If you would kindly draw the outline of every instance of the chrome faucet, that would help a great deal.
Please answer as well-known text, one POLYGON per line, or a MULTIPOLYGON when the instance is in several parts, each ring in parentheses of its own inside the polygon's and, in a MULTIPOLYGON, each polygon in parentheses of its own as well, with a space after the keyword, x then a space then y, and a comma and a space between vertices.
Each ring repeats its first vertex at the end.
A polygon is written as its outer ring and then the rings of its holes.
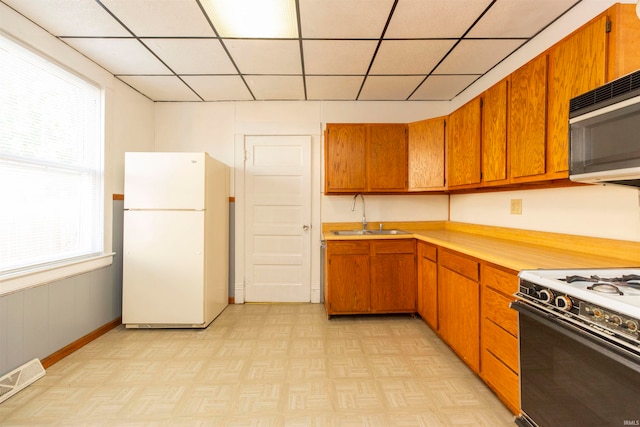
POLYGON ((359 193, 354 196, 351 209, 353 211, 355 210, 356 200, 357 202, 357 197, 360 196, 362 200, 363 209, 362 222, 362 229, 366 231, 367 224, 365 210, 365 201, 364 197, 362 193, 359 193))

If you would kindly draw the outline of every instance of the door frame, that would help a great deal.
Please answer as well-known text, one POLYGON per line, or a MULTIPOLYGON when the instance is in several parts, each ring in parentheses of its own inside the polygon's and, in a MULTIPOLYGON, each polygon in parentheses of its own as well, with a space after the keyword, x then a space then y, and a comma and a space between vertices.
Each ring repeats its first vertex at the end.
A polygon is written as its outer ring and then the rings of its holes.
POLYGON ((321 225, 320 209, 321 191, 321 145, 322 141, 319 123, 314 126, 307 126, 303 131, 295 132, 278 131, 256 132, 249 131, 236 134, 234 146, 234 185, 235 189, 234 230, 234 284, 234 303, 242 305, 245 301, 245 238, 246 230, 245 211, 246 205, 245 182, 245 138, 249 136, 311 136, 311 228, 310 232, 311 244, 310 259, 311 277, 311 303, 320 303, 321 289, 320 277, 321 225))

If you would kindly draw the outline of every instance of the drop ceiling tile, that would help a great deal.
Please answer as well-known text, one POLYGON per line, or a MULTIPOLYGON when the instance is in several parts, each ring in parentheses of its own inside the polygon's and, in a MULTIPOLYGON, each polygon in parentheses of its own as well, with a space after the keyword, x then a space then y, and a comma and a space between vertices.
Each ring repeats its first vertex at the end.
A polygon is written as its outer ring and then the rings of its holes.
POLYGON ((229 51, 239 69, 242 74, 302 74, 299 42, 296 40, 248 40, 226 39, 224 43, 229 51))
POLYGON ((299 0, 301 28, 302 28, 301 37, 306 38, 372 38, 376 39, 381 36, 393 4, 393 0, 299 0))
POLYGON ((106 39, 96 38, 66 38, 64 41, 106 69, 113 74, 170 74, 169 70, 139 42, 135 39, 114 39, 110 38, 106 39))
POLYGON ((452 99, 480 77, 480 75, 430 75, 427 79, 416 91, 410 98, 412 100, 423 100, 428 101, 445 100, 447 101, 452 99))
POLYGON ((465 37, 476 38, 500 37, 505 38, 532 37, 575 4, 578 0, 498 0, 465 37))
POLYGON ((381 44, 372 67, 370 74, 420 74, 425 75, 431 72, 438 63, 454 45, 455 41, 451 40, 384 40, 381 44))
POLYGON ((483 74, 509 55, 523 44, 525 40, 511 39, 479 40, 465 40, 461 41, 437 68, 434 72, 436 74, 483 74))
POLYGON ((181 76, 184 81, 199 95, 206 101, 220 101, 243 100, 254 100, 240 76, 198 76, 181 76))
POLYGON ((174 76, 119 76, 117 77, 154 101, 200 101, 200 98, 191 90, 178 78, 174 76))
POLYGON ((342 40, 338 41, 316 40, 307 40, 303 42, 303 47, 305 62, 305 73, 310 74, 345 75, 366 74, 377 45, 377 41, 357 40, 342 40))
POLYGON ((251 90, 257 100, 297 100, 304 99, 304 86, 302 76, 244 76, 251 90))
POLYGON ((309 100, 355 100, 363 80, 365 76, 309 76, 306 78, 307 96, 309 100))
POLYGON ((424 78, 424 76, 369 76, 365 83, 362 91, 358 99, 361 100, 406 100, 424 78))
POLYGON ((177 74, 238 74, 227 54, 217 39, 186 39, 182 38, 178 39, 166 39, 155 38, 141 40, 166 64, 177 74))
POLYGON ((213 37, 215 34, 196 1, 174 0, 101 0, 104 5, 125 25, 139 37, 175 37, 179 36, 206 37, 213 37))
POLYGON ((8 5, 38 24, 54 35, 59 36, 130 36, 129 32, 115 20, 94 0, 76 0, 72 2, 65 0, 50 0, 44 1, 22 0, 2 0, 8 5))
POLYGON ((477 18, 490 4, 492 0, 399 0, 388 28, 385 34, 385 38, 459 38, 464 34, 477 18))

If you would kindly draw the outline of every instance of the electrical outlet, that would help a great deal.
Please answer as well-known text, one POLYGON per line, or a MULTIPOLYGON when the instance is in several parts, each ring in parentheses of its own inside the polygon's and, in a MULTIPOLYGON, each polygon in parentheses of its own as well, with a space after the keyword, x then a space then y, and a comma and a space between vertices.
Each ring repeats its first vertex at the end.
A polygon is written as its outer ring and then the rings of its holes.
POLYGON ((520 215, 522 214, 522 199, 511 199, 510 204, 510 212, 511 214, 520 215))

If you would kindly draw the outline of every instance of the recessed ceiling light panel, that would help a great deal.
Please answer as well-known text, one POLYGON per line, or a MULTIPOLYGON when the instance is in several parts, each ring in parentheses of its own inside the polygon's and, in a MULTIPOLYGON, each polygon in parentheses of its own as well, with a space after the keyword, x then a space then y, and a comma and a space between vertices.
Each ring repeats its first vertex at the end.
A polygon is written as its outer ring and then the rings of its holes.
POLYGON ((298 38, 297 18, 295 0, 203 0, 202 5, 218 33, 222 37, 245 38, 298 38))

